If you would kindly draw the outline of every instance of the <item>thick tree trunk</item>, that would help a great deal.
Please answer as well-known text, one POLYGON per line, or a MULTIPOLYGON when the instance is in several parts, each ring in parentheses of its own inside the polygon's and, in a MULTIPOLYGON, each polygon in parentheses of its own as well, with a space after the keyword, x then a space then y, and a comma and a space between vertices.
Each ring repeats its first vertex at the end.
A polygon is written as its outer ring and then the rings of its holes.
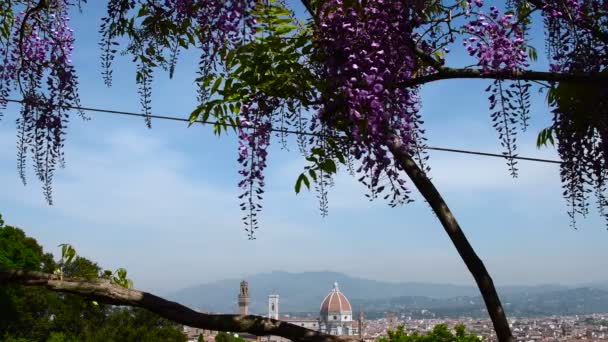
POLYGON ((114 305, 120 305, 144 308, 174 322, 188 326, 207 330, 222 331, 237 333, 248 333, 258 336, 280 336, 294 341, 313 342, 352 342, 358 339, 354 337, 342 337, 330 335, 285 322, 264 317, 250 315, 244 316, 237 315, 209 314, 200 313, 182 305, 145 292, 132 289, 127 289, 113 283, 106 279, 81 279, 65 278, 61 280, 55 275, 43 273, 0 269, 0 285, 11 283, 33 286, 45 287, 52 291, 75 294, 94 300, 114 305))
POLYGON ((448 206, 431 181, 415 162, 403 147, 399 139, 391 139, 389 145, 389 149, 393 155, 406 172, 414 184, 429 204, 441 222, 446 232, 452 241, 462 259, 473 276, 482 295, 499 341, 504 342, 511 342, 516 340, 513 337, 504 311, 492 280, 482 261, 475 252, 448 206))

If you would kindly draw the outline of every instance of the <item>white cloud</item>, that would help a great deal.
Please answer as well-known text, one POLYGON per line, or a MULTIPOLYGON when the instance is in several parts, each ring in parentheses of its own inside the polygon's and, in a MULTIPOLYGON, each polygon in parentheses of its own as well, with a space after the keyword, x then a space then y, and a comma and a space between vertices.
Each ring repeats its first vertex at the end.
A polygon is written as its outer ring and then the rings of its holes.
MULTIPOLYGON (((245 269, 250 272, 269 271, 268 267, 286 268, 290 265, 311 264, 310 260, 299 262, 299 256, 308 251, 307 245, 296 241, 314 241, 319 234, 319 228, 289 220, 289 208, 268 208, 261 214, 262 228, 255 243, 248 241, 241 222, 236 187, 214 184, 214 179, 226 181, 225 171, 209 169, 203 175, 192 172, 197 169, 191 158, 169 145, 166 140, 135 130, 119 129, 103 134, 94 134, 99 140, 70 140, 67 148, 68 166, 63 170, 58 170, 54 184, 55 205, 49 208, 41 194, 40 185, 33 177, 27 187, 22 187, 13 168, 0 168, 0 202, 17 209, 4 213, 6 218, 25 227, 28 234, 37 238, 48 251, 55 251, 57 243, 68 242, 75 244, 80 253, 110 268, 126 267, 143 288, 162 289, 180 287, 174 283, 186 283, 232 275, 245 269), (203 273, 193 275, 191 265, 203 273), (285 254, 278 260, 277 253, 285 254)), ((15 156, 7 155, 0 159, 3 166, 15 156)), ((4 139, 11 134, 2 129, 0 139, 4 139)), ((298 200, 291 194, 293 202, 298 200)))
MULTIPOLYGON (((131 129, 124 125, 118 130, 88 125, 68 140, 66 170, 58 170, 55 185, 56 205, 50 209, 44 202, 39 185, 34 179, 25 189, 20 185, 14 167, 13 147, 0 157, 0 205, 6 219, 21 225, 50 251, 60 242, 73 242, 81 253, 109 268, 126 267, 140 288, 163 291, 219 278, 275 270, 297 271, 327 269, 389 280, 468 281, 468 276, 450 242, 425 204, 421 202, 404 208, 389 209, 384 201, 369 202, 364 196, 365 188, 345 172, 340 173, 330 194, 330 217, 323 219, 319 217, 314 193, 293 194, 293 185, 304 164, 290 155, 279 153, 271 157, 267 180, 268 190, 260 218, 262 226, 255 242, 247 241, 240 219, 236 185, 237 175, 234 169, 216 168, 216 156, 198 154, 198 149, 187 149, 197 141, 143 129, 131 129)), ((544 237, 548 230, 534 225, 549 224, 558 227, 552 241, 568 236, 567 225, 554 218, 561 207, 550 208, 533 196, 545 199, 552 196, 559 202, 559 186, 556 166, 521 162, 521 179, 513 180, 509 177, 503 160, 446 153, 434 152, 431 158, 434 180, 455 210, 474 246, 479 246, 481 255, 493 255, 503 250, 518 250, 517 258, 506 253, 488 261, 503 274, 514 274, 526 282, 525 271, 516 271, 521 259, 530 258, 529 264, 536 270, 541 261, 534 263, 535 249, 523 250, 521 238, 532 234, 525 247, 544 237)), ((11 148, 14 130, 0 130, 0 141, 8 141, 11 148)), ((573 249, 586 246, 601 257, 599 246, 588 246, 583 235, 573 249)), ((558 280, 567 277, 552 269, 536 277, 551 276, 558 280)), ((551 245, 545 253, 553 253, 558 247, 551 245)), ((533 155, 532 151, 522 151, 521 155, 533 155)), ((219 145, 207 145, 206 151, 219 145)))
MULTIPOLYGON (((431 151, 429 162, 431 169, 430 175, 440 193, 457 196, 459 200, 465 199, 471 194, 494 193, 537 196, 544 194, 537 189, 560 189, 559 165, 553 164, 529 161, 519 161, 518 166, 519 171, 517 179, 510 175, 505 159, 449 152, 431 151)), ((329 192, 330 208, 358 210, 371 209, 386 205, 386 201, 378 200, 371 202, 364 196, 367 190, 364 185, 357 181, 358 175, 352 176, 343 167, 335 177, 335 185, 329 192)), ((278 189, 292 189, 293 184, 306 165, 301 157, 282 164, 275 172, 273 179, 288 179, 291 183, 283 183, 278 189)), ((552 150, 539 151, 529 148, 518 152, 522 156, 557 160, 552 150)), ((419 201, 420 196, 411 183, 408 183, 414 198, 419 201)), ((288 191, 283 196, 293 196, 293 191, 288 191)), ((478 149, 483 152, 493 151, 489 149, 478 149)), ((308 196, 304 189, 304 196, 308 196)))
MULTIPOLYGON (((69 164, 66 169, 58 170, 54 184, 55 192, 55 201, 54 210, 68 217, 81 219, 85 223, 109 224, 118 223, 148 229, 162 226, 170 222, 177 225, 184 222, 180 219, 195 212, 202 214, 206 211, 218 213, 224 209, 227 202, 231 202, 235 194, 186 177, 187 158, 170 148, 159 139, 129 131, 117 131, 104 136, 102 140, 92 144, 69 145, 66 152, 69 164), (207 203, 212 204, 206 208, 199 203, 207 203)), ((38 208, 46 206, 39 192, 39 185, 34 178, 30 177, 31 184, 24 191, 15 189, 20 199, 38 208)), ((6 184, 13 189, 15 184, 6 184)))

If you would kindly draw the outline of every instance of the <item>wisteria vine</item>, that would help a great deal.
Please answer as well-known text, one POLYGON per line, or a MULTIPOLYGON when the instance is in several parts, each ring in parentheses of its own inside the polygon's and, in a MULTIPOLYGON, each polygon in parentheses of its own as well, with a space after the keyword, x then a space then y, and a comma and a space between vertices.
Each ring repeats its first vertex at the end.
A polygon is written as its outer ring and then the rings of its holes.
POLYGON ((26 183, 26 168, 27 156, 31 153, 36 176, 43 183, 43 192, 47 202, 52 205, 52 183, 55 167, 63 165, 64 155, 63 151, 64 137, 69 117, 66 106, 79 106, 78 80, 71 58, 74 41, 73 31, 69 26, 69 9, 73 4, 66 0, 32 4, 25 2, 11 24, 6 38, 0 46, 0 54, 2 61, 0 68, 0 93, 3 110, 12 89, 18 89, 23 96, 24 103, 17 121, 17 147, 18 172, 24 184, 26 183))
MULTIPOLYGON (((524 38, 525 26, 512 12, 501 15, 499 9, 495 6, 491 6, 488 14, 483 10, 484 2, 480 0, 473 1, 467 0, 466 17, 475 17, 467 23, 464 28, 468 37, 462 42, 470 56, 474 56, 482 73, 497 71, 517 72, 526 69, 529 65, 528 47, 524 38)), ((519 123, 525 129, 527 123, 530 104, 528 100, 530 84, 519 81, 506 81, 502 79, 497 79, 485 90, 490 94, 488 98, 490 104, 491 118, 500 140, 511 176, 517 177, 516 156, 516 139, 519 123)))
POLYGON ((349 139, 349 152, 360 164, 355 171, 362 176, 358 179, 370 189, 369 197, 374 198, 390 189, 386 196, 391 198, 391 206, 411 201, 399 164, 390 157, 387 142, 392 135, 399 135, 406 149, 413 151, 414 147, 423 143, 419 117, 420 102, 417 88, 404 89, 396 86, 399 81, 413 78, 415 73, 421 71, 410 43, 415 36, 414 30, 423 22, 419 16, 423 1, 372 1, 364 5, 346 6, 342 0, 326 1, 320 9, 320 23, 317 33, 316 42, 321 78, 328 81, 322 92, 322 106, 316 115, 311 128, 316 129, 321 124, 344 131, 349 139))
MULTIPOLYGON (((608 86, 604 84, 591 85, 569 82, 551 85, 549 99, 553 114, 553 124, 550 129, 557 139, 557 151, 563 161, 560 172, 564 189, 564 195, 569 202, 573 226, 577 214, 584 216, 588 213, 588 199, 590 193, 595 193, 600 213, 608 219, 606 191, 607 187, 606 180, 608 173, 608 86)), ((607 1, 589 0, 562 0, 541 5, 547 31, 547 50, 552 72, 607 72, 608 60, 608 36, 604 30, 604 36, 597 32, 605 27, 608 19, 608 5, 607 1)))
MULTIPOLYGON (((107 14, 102 20, 100 30, 101 40, 99 44, 102 51, 102 75, 106 84, 110 87, 112 78, 112 64, 120 44, 117 39, 127 36, 130 41, 123 54, 130 54, 137 65, 136 77, 142 110, 146 117, 146 125, 151 128, 151 89, 154 71, 158 66, 168 71, 171 77, 177 63, 180 50, 194 45, 201 50, 200 64, 201 78, 207 76, 213 68, 221 63, 218 59, 218 50, 235 47, 255 31, 255 22, 251 13, 256 4, 255 0, 228 1, 216 0, 170 0, 158 1, 136 0, 108 0, 107 14)), ((208 100, 203 87, 199 81, 199 101, 203 102, 208 100)))
MULTIPOLYGON (((308 176, 315 181, 322 215, 328 214, 327 191, 339 166, 346 165, 369 190, 368 198, 384 197, 392 206, 412 201, 401 166, 390 153, 389 142, 397 135, 406 153, 414 157, 424 171, 429 173, 425 133, 420 110, 419 85, 403 87, 418 79, 443 74, 450 45, 460 38, 465 51, 474 59, 474 66, 461 69, 478 71, 481 76, 494 78, 486 90, 490 106, 490 116, 499 137, 511 175, 517 176, 517 133, 529 126, 531 82, 520 77, 536 58, 536 50, 529 45, 527 35, 534 15, 542 15, 547 32, 546 47, 552 73, 605 73, 608 61, 608 4, 601 0, 508 0, 504 11, 481 0, 426 1, 422 0, 327 0, 305 1, 313 19, 306 23, 299 22, 283 0, 109 0, 100 28, 101 72, 105 84, 112 85, 112 63, 118 55, 128 55, 136 65, 136 77, 142 110, 150 127, 153 81, 159 68, 173 76, 181 51, 195 46, 200 53, 196 84, 200 106, 192 113, 191 120, 217 118, 216 133, 235 126, 239 139, 241 205, 248 234, 253 239, 265 186, 264 177, 272 129, 303 131, 311 137, 298 136, 298 145, 309 164, 295 186, 309 185, 308 176)), ((52 180, 56 165, 62 165, 64 136, 68 121, 67 107, 78 105, 78 80, 70 58, 74 42, 68 15, 70 8, 81 3, 76 0, 29 0, 0 3, 0 116, 12 91, 20 92, 24 100, 17 123, 19 174, 25 184, 27 156, 31 155, 47 201, 52 204, 52 180)), ((574 214, 587 214, 589 193, 595 192, 602 214, 608 202, 605 194, 608 165, 608 86, 563 81, 542 83, 539 87, 548 91, 554 124, 542 132, 540 143, 556 137, 565 194, 574 214)), ((286 135, 283 131, 278 137, 285 148, 286 135)))

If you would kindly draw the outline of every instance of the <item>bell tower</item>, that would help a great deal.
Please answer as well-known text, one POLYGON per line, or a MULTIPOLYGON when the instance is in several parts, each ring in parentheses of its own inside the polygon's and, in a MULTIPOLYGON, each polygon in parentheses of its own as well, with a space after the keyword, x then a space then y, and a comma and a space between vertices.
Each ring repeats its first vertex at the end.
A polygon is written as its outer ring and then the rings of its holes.
POLYGON ((393 312, 389 312, 387 316, 388 324, 388 329, 392 331, 394 331, 396 327, 395 325, 396 323, 396 318, 394 313, 393 312))
POLYGON ((243 280, 240 284, 240 291, 238 297, 239 314, 242 315, 247 315, 249 314, 248 309, 250 301, 250 299, 248 285, 247 281, 243 280))
POLYGON ((268 296, 268 317, 272 319, 278 320, 279 314, 279 295, 277 294, 273 294, 268 296))
POLYGON ((365 320, 363 311, 360 310, 358 320, 358 327, 359 339, 362 341, 365 335, 365 320))

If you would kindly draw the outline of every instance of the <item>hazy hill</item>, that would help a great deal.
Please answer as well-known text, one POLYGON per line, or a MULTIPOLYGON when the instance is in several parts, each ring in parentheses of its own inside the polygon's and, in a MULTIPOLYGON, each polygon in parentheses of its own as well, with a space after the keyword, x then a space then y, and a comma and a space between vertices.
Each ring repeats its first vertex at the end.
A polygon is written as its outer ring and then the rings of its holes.
MULTIPOLYGON (((583 314, 600 313, 608 313, 608 291, 590 288, 577 288, 556 291, 542 292, 526 292, 503 294, 502 301, 505 309, 509 315, 518 316, 579 315, 583 314)), ((384 317, 387 312, 393 312, 416 318, 425 317, 450 317, 458 316, 487 317, 482 299, 478 296, 445 298, 411 297, 407 296, 381 300, 364 300, 357 303, 365 312, 367 317, 384 317)))
MULTIPOLYGON (((454 296, 473 295, 477 293, 475 288, 467 286, 421 283, 392 283, 352 277, 337 272, 308 272, 300 273, 278 272, 270 272, 251 276, 246 279, 249 283, 251 298, 251 312, 267 312, 267 295, 273 293, 278 293, 280 297, 280 305, 281 311, 309 311, 313 312, 318 310, 321 302, 331 289, 335 280, 339 283, 341 290, 350 298, 360 298, 367 299, 388 298, 407 295, 415 295, 445 298, 454 296)), ((241 279, 228 279, 183 289, 173 293, 169 297, 187 305, 209 311, 226 312, 234 312, 236 308, 236 297, 241 279)))
POLYGON ((584 287, 586 287, 598 289, 608 291, 608 281, 606 282, 597 282, 585 284, 584 287))
MULTIPOLYGON (((454 307, 454 302, 461 300, 466 302, 475 301, 478 294, 477 288, 473 286, 412 282, 394 283, 358 278, 335 272, 306 272, 301 273, 273 272, 253 275, 247 278, 252 299, 251 308, 252 313, 267 313, 267 295, 276 292, 280 295, 280 307, 282 312, 317 312, 321 302, 331 289, 335 280, 339 283, 341 289, 351 301, 355 311, 360 306, 378 306, 382 303, 395 303, 396 298, 400 297, 423 302, 432 302, 436 305, 454 307)), ((226 279, 179 290, 167 297, 192 307, 207 311, 230 313, 236 311, 236 299, 241 279, 226 279)), ((509 286, 498 289, 504 299, 511 298, 510 294, 517 298, 568 290, 567 286, 553 285, 542 285, 538 286, 509 286)))

